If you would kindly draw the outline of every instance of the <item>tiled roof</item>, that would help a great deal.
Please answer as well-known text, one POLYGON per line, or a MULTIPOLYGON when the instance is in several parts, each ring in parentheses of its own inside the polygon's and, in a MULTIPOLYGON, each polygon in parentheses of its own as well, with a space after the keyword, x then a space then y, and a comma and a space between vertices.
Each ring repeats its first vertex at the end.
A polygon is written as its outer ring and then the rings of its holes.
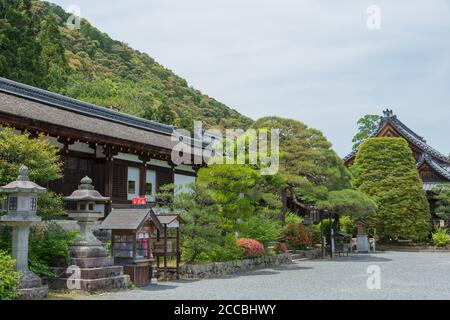
POLYGON ((449 180, 450 183, 450 174, 449 167, 443 165, 434 160, 431 156, 427 154, 423 154, 419 160, 417 164, 417 168, 419 168, 426 162, 429 166, 443 177, 449 180))
MULTIPOLYGON (((391 124, 400 134, 419 149, 425 153, 445 163, 450 165, 450 158, 436 150, 427 144, 425 139, 421 137, 414 132, 399 120, 397 118, 393 113, 392 110, 383 111, 384 115, 381 119, 377 130, 370 135, 370 137, 377 137, 378 135, 387 124, 391 124)), ((345 161, 349 160, 355 156, 358 150, 354 150, 343 159, 345 161)))
POLYGON ((99 227, 100 229, 109 230, 137 230, 143 223, 149 215, 151 209, 113 209, 101 224, 99 227))
MULTIPOLYGON (((167 149, 171 149, 179 142, 171 138, 175 129, 171 126, 133 116, 67 97, 0 77, 0 111, 14 116, 27 118, 74 129, 94 133, 100 136, 107 136, 167 149)), ((208 144, 203 140, 203 144, 195 143, 194 154, 201 154, 200 146, 204 147, 208 144)), ((192 143, 193 139, 183 136, 185 143, 192 143)))
POLYGON ((108 230, 136 230, 142 226, 145 221, 150 220, 154 222, 156 227, 161 231, 163 231, 164 226, 172 223, 173 221, 178 220, 181 224, 185 223, 178 214, 165 214, 161 215, 154 212, 159 210, 148 209, 150 208, 142 209, 131 208, 129 209, 113 209, 109 215, 104 220, 99 227, 99 229, 108 230))
POLYGON ((29 99, 46 103, 58 108, 86 115, 124 124, 146 130, 150 130, 156 132, 171 135, 173 131, 173 126, 171 126, 129 115, 106 108, 98 106, 68 97, 57 94, 21 83, 16 82, 5 78, 0 78, 0 91, 9 93, 29 99))

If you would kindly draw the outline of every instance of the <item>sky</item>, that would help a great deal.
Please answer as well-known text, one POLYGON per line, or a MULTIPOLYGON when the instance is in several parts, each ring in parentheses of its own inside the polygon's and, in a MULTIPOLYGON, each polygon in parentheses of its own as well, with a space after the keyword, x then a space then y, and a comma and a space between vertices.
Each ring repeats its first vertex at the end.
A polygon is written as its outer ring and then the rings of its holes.
POLYGON ((430 145, 445 154, 450 154, 450 4, 448 0, 370 0, 132 0, 115 2, 102 0, 49 0, 67 9, 71 6, 78 7, 82 17, 114 39, 125 42, 133 48, 147 53, 160 63, 188 81, 190 85, 253 119, 271 115, 296 119, 322 131, 332 143, 338 154, 344 157, 351 149, 353 136, 357 131, 356 121, 365 114, 381 114, 385 108, 393 109, 400 120, 427 140, 430 145))

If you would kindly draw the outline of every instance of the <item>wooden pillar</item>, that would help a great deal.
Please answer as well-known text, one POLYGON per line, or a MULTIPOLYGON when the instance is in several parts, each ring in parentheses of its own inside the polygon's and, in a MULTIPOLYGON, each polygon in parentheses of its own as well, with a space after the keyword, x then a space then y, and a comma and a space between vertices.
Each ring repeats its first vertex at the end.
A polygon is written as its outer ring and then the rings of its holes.
POLYGON ((323 226, 322 217, 320 213, 320 225, 321 241, 322 257, 323 258, 325 258, 325 244, 323 230, 323 226))
POLYGON ((140 178, 139 195, 141 196, 145 196, 146 192, 146 180, 147 164, 150 160, 151 159, 147 156, 142 155, 138 158, 142 161, 142 165, 140 167, 140 178))
POLYGON ((137 230, 133 231, 133 235, 134 239, 133 244, 133 260, 137 259, 136 258, 136 251, 137 235, 137 231, 135 231, 137 230))
MULTIPOLYGON (((160 263, 160 258, 159 254, 156 256, 157 270, 159 273, 160 263)), ((160 232, 158 228, 157 230, 157 235, 156 240, 159 245, 160 237, 160 232)))
POLYGON ((176 242, 177 240, 176 249, 176 279, 179 280, 179 272, 180 256, 180 231, 179 226, 176 231, 176 242))
POLYGON ((116 151, 109 147, 105 147, 103 151, 104 156, 105 154, 104 179, 104 196, 106 197, 110 197, 110 201, 105 205, 105 216, 106 216, 110 213, 111 209, 113 192, 113 158, 117 153, 116 151))
POLYGON ((330 233, 330 258, 333 258, 333 249, 334 245, 333 243, 334 241, 333 236, 334 238, 333 229, 331 213, 329 213, 329 217, 330 233))
POLYGON ((164 224, 164 279, 167 279, 167 224, 164 224))

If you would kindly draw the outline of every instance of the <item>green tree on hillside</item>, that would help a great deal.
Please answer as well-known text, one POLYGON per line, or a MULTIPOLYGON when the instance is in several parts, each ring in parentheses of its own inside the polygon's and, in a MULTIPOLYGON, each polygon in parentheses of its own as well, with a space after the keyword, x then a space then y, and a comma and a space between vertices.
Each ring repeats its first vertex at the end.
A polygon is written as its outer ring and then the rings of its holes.
POLYGON ((36 38, 38 30, 38 23, 37 18, 33 13, 31 0, 2 0, 0 4, 0 76, 14 80, 37 86, 42 85, 42 68, 39 60, 40 52, 40 45, 36 38))
POLYGON ((59 92, 64 91, 66 86, 68 66, 64 48, 62 42, 62 37, 58 27, 57 21, 58 17, 53 14, 49 14, 41 23, 39 32, 37 38, 41 46, 40 59, 40 63, 43 69, 42 86, 50 91, 59 92))
POLYGON ((362 143, 356 156, 354 167, 355 176, 354 185, 360 190, 373 198, 378 207, 377 212, 370 221, 371 226, 376 228, 377 232, 382 238, 424 240, 430 231, 430 216, 429 205, 427 201, 411 150, 405 140, 401 138, 370 138, 362 143))
POLYGON ((354 137, 353 138, 352 142, 354 143, 353 146, 353 150, 356 150, 363 141, 369 137, 373 133, 377 130, 379 122, 381 118, 380 116, 376 115, 365 115, 365 116, 359 119, 357 123, 358 127, 358 131, 354 137))
POLYGON ((80 29, 70 30, 65 23, 70 15, 58 6, 44 1, 30 0, 0 0, 0 76, 67 95, 71 97, 126 113, 187 128, 192 121, 188 118, 203 121, 205 128, 216 126, 223 128, 227 127, 248 128, 253 121, 245 116, 189 86, 188 82, 161 65, 146 54, 133 49, 123 42, 114 40, 93 26, 85 19, 81 20, 80 29), (156 112, 153 116, 147 109, 148 105, 156 112))
POLYGON ((167 102, 163 102, 155 111, 155 120, 162 123, 170 125, 175 125, 175 114, 168 103, 167 102))

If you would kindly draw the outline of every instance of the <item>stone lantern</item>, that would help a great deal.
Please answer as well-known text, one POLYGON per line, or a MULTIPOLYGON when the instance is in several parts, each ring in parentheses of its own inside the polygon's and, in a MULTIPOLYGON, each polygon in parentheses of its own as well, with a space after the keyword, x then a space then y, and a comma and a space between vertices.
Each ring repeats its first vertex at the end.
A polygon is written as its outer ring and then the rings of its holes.
POLYGON ((90 291, 94 291, 126 288, 129 282, 129 276, 123 274, 123 266, 113 266, 114 261, 103 246, 101 242, 94 235, 92 230, 96 221, 104 217, 105 202, 110 199, 107 197, 103 197, 99 192, 95 190, 89 177, 84 177, 79 186, 70 196, 64 198, 65 200, 73 202, 77 207, 73 210, 68 212, 68 216, 76 221, 80 227, 80 235, 69 248, 70 252, 70 267, 59 272, 60 277, 52 281, 51 285, 56 289, 62 289, 90 291), (80 272, 71 272, 76 269, 80 272))
POLYGON ((48 292, 48 286, 43 286, 40 278, 28 269, 28 243, 30 226, 41 221, 40 217, 36 216, 37 206, 37 195, 44 193, 46 189, 29 180, 28 173, 28 168, 25 166, 20 166, 18 179, 4 186, 0 187, 0 192, 8 194, 7 200, 6 215, 0 216, 0 222, 4 224, 12 227, 12 256, 16 261, 16 269, 20 274, 20 281, 19 288, 24 298, 38 298, 45 297, 48 292))
POLYGON ((76 209, 68 213, 69 217, 77 221, 80 227, 80 237, 74 240, 74 245, 85 246, 98 246, 102 243, 92 234, 92 229, 96 221, 104 217, 105 202, 109 200, 109 197, 103 197, 98 191, 94 190, 91 179, 87 176, 82 179, 78 189, 73 192, 70 196, 64 198, 65 200, 75 202, 76 204, 76 209))

